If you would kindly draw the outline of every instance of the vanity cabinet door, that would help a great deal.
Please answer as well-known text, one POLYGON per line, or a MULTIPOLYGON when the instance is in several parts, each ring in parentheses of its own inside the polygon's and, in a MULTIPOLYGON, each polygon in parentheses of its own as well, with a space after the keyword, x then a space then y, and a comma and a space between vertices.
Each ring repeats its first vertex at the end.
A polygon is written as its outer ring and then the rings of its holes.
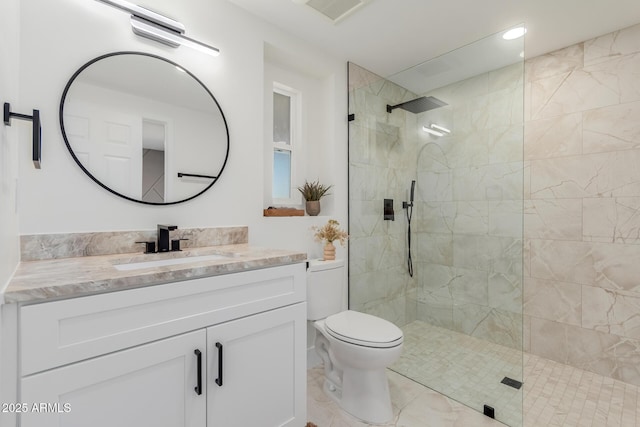
POLYGON ((28 412, 20 415, 23 427, 206 427, 206 393, 204 388, 206 377, 206 334, 205 329, 185 334, 29 376, 22 379, 21 401, 43 411, 38 413, 29 405, 28 412), (201 370, 201 394, 197 393, 198 379, 198 357, 195 350, 200 350, 201 370))
POLYGON ((289 306, 207 328, 208 377, 207 382, 207 427, 239 427, 258 426, 263 427, 292 426, 299 427, 306 424, 306 302, 289 306))

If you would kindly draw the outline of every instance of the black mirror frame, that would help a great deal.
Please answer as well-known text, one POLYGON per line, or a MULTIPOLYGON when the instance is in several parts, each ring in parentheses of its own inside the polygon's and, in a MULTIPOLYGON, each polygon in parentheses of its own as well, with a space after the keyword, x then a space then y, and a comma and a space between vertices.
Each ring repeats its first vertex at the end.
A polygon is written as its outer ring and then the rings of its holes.
MULTIPOLYGON (((230 149, 230 140, 228 124, 225 117, 224 113, 217 100, 208 88, 192 73, 181 65, 157 55, 138 51, 120 51, 106 54, 97 57, 91 60, 79 68, 72 76, 66 85, 62 94, 59 109, 59 122, 62 135, 69 152, 76 163, 93 181, 103 188, 111 193, 130 201, 147 205, 152 205, 165 206, 179 204, 193 199, 201 195, 209 189, 216 183, 223 171, 227 163, 230 149), (87 68, 96 62, 106 58, 120 55, 138 55, 145 56, 161 60, 181 69, 193 78, 209 95, 215 103, 220 113, 225 127, 227 142, 227 147, 224 161, 217 175, 213 177, 212 182, 201 191, 194 195, 179 201, 167 202, 149 202, 136 199, 118 192, 110 188, 95 177, 88 171, 75 154, 69 142, 64 126, 64 104, 68 93, 75 79, 87 68)), ((35 147, 35 135, 34 137, 34 149, 35 147)))

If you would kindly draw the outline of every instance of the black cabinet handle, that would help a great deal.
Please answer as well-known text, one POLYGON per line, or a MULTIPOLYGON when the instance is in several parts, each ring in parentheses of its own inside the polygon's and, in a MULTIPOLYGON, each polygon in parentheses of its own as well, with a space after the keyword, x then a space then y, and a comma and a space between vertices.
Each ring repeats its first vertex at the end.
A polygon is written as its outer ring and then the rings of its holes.
POLYGON ((196 349, 194 352, 197 358, 197 386, 195 387, 195 391, 197 395, 201 395, 202 393, 202 355, 200 350, 196 349))
POLYGON ((216 342, 215 346, 217 347, 218 351, 218 378, 215 379, 216 384, 221 387, 223 384, 223 346, 220 342, 216 342))

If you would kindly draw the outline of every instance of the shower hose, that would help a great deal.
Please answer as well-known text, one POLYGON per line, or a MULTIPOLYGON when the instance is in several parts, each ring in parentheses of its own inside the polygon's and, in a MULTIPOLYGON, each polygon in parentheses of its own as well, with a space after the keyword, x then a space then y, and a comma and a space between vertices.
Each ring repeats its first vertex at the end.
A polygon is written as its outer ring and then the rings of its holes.
POLYGON ((407 224, 407 235, 408 247, 407 266, 410 277, 413 277, 413 270, 411 250, 411 223, 413 207, 413 201, 407 204, 406 213, 408 226, 407 224))

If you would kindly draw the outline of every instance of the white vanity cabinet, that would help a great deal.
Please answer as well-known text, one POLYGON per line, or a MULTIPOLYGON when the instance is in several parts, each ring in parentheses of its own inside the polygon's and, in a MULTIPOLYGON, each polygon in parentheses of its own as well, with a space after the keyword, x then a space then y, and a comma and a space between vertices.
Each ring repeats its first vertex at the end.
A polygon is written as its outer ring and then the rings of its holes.
POLYGON ((227 427, 265 426, 282 426, 301 427, 305 425, 306 389, 306 368, 305 353, 300 354, 300 349, 306 348, 306 304, 300 304, 267 312, 208 328, 207 335, 209 358, 207 388, 207 425, 227 427), (294 367, 301 364, 305 365, 303 373, 294 367), (302 315, 303 321, 298 321, 302 315))
MULTIPOLYGON (((33 375, 22 379, 21 401, 30 405, 43 403, 54 404, 52 408, 42 407, 43 412, 37 412, 32 406, 21 417, 21 427, 151 426, 182 427, 206 427, 206 395, 203 388, 199 395, 195 389, 198 383, 197 357, 194 350, 205 351, 206 336, 205 331, 201 330, 185 334, 33 375)), ((202 383, 206 374, 201 367, 202 383)))
POLYGON ((165 427, 303 426, 306 422, 306 279, 304 264, 300 263, 110 293, 23 306, 19 308, 20 372, 18 399, 29 408, 18 417, 22 427, 114 427, 165 427))

